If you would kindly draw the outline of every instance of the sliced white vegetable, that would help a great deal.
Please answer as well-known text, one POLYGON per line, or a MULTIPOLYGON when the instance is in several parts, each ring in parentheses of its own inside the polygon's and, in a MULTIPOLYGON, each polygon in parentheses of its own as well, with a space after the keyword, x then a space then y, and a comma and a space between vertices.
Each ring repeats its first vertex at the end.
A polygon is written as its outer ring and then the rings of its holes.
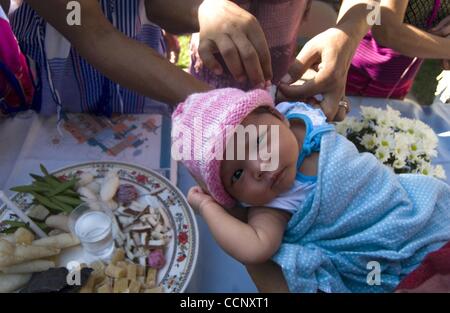
POLYGON ((87 185, 93 181, 94 179, 93 173, 85 172, 81 174, 77 183, 78 188, 79 187, 82 187, 87 185))
POLYGON ((69 220, 68 216, 62 215, 51 215, 45 220, 45 224, 51 228, 55 228, 61 230, 65 232, 70 232, 69 225, 69 220))
POLYGON ((81 187, 76 191, 83 197, 90 200, 97 200, 97 195, 92 192, 91 190, 86 187, 81 187))
POLYGON ((112 200, 115 195, 120 184, 119 178, 117 174, 113 175, 108 174, 103 183, 100 190, 100 196, 101 200, 106 202, 112 200))
POLYGON ((85 187, 92 191, 95 194, 99 194, 100 192, 101 186, 98 182, 94 181, 92 181, 92 182, 86 185, 85 187))

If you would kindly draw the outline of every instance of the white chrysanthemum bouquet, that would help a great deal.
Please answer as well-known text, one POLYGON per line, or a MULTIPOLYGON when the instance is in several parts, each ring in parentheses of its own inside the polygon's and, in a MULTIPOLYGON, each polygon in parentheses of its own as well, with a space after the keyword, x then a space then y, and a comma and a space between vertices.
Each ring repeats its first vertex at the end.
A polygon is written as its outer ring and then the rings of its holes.
POLYGON ((400 112, 395 110, 388 106, 387 110, 371 107, 362 107, 361 109, 362 118, 358 118, 350 117, 343 121, 337 124, 337 131, 354 143, 360 152, 368 152, 372 153, 384 164, 392 168, 397 173, 419 173, 432 176, 439 178, 445 178, 445 172, 442 166, 431 166, 431 158, 437 156, 437 150, 438 138, 432 129, 424 123, 418 120, 409 119, 400 117, 400 112))

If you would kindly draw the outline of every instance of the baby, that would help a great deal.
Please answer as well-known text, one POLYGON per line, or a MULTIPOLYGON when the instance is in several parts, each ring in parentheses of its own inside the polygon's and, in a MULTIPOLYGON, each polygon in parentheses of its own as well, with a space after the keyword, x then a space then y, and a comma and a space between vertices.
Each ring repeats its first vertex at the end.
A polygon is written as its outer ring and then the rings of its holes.
POLYGON ((271 96, 265 91, 257 90, 246 93, 237 89, 227 88, 190 96, 173 114, 172 153, 178 154, 200 186, 189 190, 188 200, 192 207, 203 216, 217 242, 229 254, 244 264, 263 263, 271 258, 281 267, 290 291, 297 292, 384 292, 394 290, 402 278, 415 269, 429 252, 437 250, 450 240, 450 189, 448 185, 431 177, 410 174, 396 175, 369 153, 359 153, 354 145, 344 137, 338 134, 320 109, 301 102, 279 104, 275 109, 271 96), (250 131, 243 138, 240 129, 259 129, 254 137, 250 131), (380 279, 371 280, 369 275, 374 268, 380 273, 380 279), (253 153, 267 148, 271 148, 269 153, 253 153))

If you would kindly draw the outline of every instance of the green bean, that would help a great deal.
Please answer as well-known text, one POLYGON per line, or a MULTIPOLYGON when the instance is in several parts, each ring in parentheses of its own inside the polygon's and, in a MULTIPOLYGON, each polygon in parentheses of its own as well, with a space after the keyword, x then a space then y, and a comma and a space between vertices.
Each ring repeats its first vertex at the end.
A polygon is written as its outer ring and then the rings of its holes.
POLYGON ((16 228, 22 227, 26 227, 27 225, 26 223, 18 221, 6 220, 7 221, 3 221, 2 224, 4 224, 8 225, 12 227, 18 227, 16 228))
POLYGON ((51 197, 60 193, 75 186, 76 181, 75 180, 71 180, 60 184, 59 186, 52 191, 49 195, 51 197))
POLYGON ((37 181, 42 182, 44 182, 44 178, 42 176, 30 173, 29 175, 34 179, 37 181))
POLYGON ((37 187, 30 185, 24 185, 22 186, 17 186, 9 189, 11 190, 11 191, 27 193, 32 191, 36 191, 36 189, 37 187))
POLYGON ((23 227, 29 229, 28 224, 18 221, 14 221, 8 220, 10 221, 4 221, 1 223, 0 224, 7 225, 9 225, 10 226, 2 231, 1 232, 1 233, 8 234, 12 234, 19 228, 23 227))
POLYGON ((61 202, 65 203, 69 205, 76 206, 80 205, 83 201, 78 198, 75 198, 63 195, 55 195, 53 198, 61 202))
POLYGON ((52 186, 52 188, 58 188, 61 183, 61 181, 60 181, 56 178, 52 176, 45 176, 44 178, 45 182, 52 186))
POLYGON ((0 233, 7 234, 14 234, 15 232, 18 228, 19 227, 9 227, 5 229, 0 233))
POLYGON ((49 176, 49 173, 43 164, 40 164, 40 168, 42 172, 45 176, 49 176))
POLYGON ((73 206, 67 204, 62 202, 61 201, 54 198, 49 198, 48 200, 52 201, 55 204, 61 207, 64 211, 65 212, 71 212, 73 210, 73 206))
MULTIPOLYGON (((62 207, 58 205, 54 202, 44 196, 41 195, 35 192, 31 192, 31 193, 38 202, 50 209, 52 209, 58 211, 66 212, 66 210, 62 207)), ((70 208, 69 211, 71 210, 70 208)))
POLYGON ((10 189, 11 190, 16 192, 29 193, 33 191, 38 192, 46 192, 50 191, 50 189, 46 187, 42 186, 30 185, 26 185, 22 186, 17 186, 10 189))
POLYGON ((68 189, 64 191, 63 190, 62 195, 70 196, 73 197, 78 198, 80 197, 79 193, 78 193, 75 191, 71 189, 68 189))
POLYGON ((50 192, 54 190, 55 187, 54 187, 49 184, 45 182, 34 181, 32 185, 38 188, 45 189, 50 192))

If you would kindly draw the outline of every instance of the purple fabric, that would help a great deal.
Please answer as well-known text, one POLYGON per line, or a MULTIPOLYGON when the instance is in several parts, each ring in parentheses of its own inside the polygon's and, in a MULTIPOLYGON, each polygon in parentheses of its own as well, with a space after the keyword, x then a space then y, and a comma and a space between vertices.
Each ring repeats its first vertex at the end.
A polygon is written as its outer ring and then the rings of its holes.
MULTIPOLYGON (((387 98, 403 99, 411 88, 418 71, 423 61, 422 59, 405 56, 388 47, 384 47, 378 44, 370 31, 363 39, 358 47, 349 70, 347 81, 346 95, 387 98)), ((429 28, 437 17, 441 4, 441 0, 435 0, 435 4, 432 12, 427 21, 427 27, 429 28)))
POLYGON ((3 10, 0 13, 0 115, 16 111, 21 105, 31 106, 34 91, 32 80, 25 56, 22 54, 17 41, 5 16, 3 10))
MULTIPOLYGON (((265 34, 271 56, 273 75, 272 83, 277 84, 287 72, 289 67, 295 59, 295 55, 297 44, 297 38, 300 25, 308 10, 312 0, 260 0, 256 1, 242 0, 235 0, 235 2, 255 16, 258 20, 265 34)), ((198 42, 191 42, 191 72, 195 77, 208 83, 215 88, 232 87, 247 90, 251 88, 250 84, 236 82, 227 70, 222 58, 217 54, 217 58, 225 70, 225 74, 218 76, 204 66, 197 72, 194 67, 197 61, 196 51, 198 42)))

